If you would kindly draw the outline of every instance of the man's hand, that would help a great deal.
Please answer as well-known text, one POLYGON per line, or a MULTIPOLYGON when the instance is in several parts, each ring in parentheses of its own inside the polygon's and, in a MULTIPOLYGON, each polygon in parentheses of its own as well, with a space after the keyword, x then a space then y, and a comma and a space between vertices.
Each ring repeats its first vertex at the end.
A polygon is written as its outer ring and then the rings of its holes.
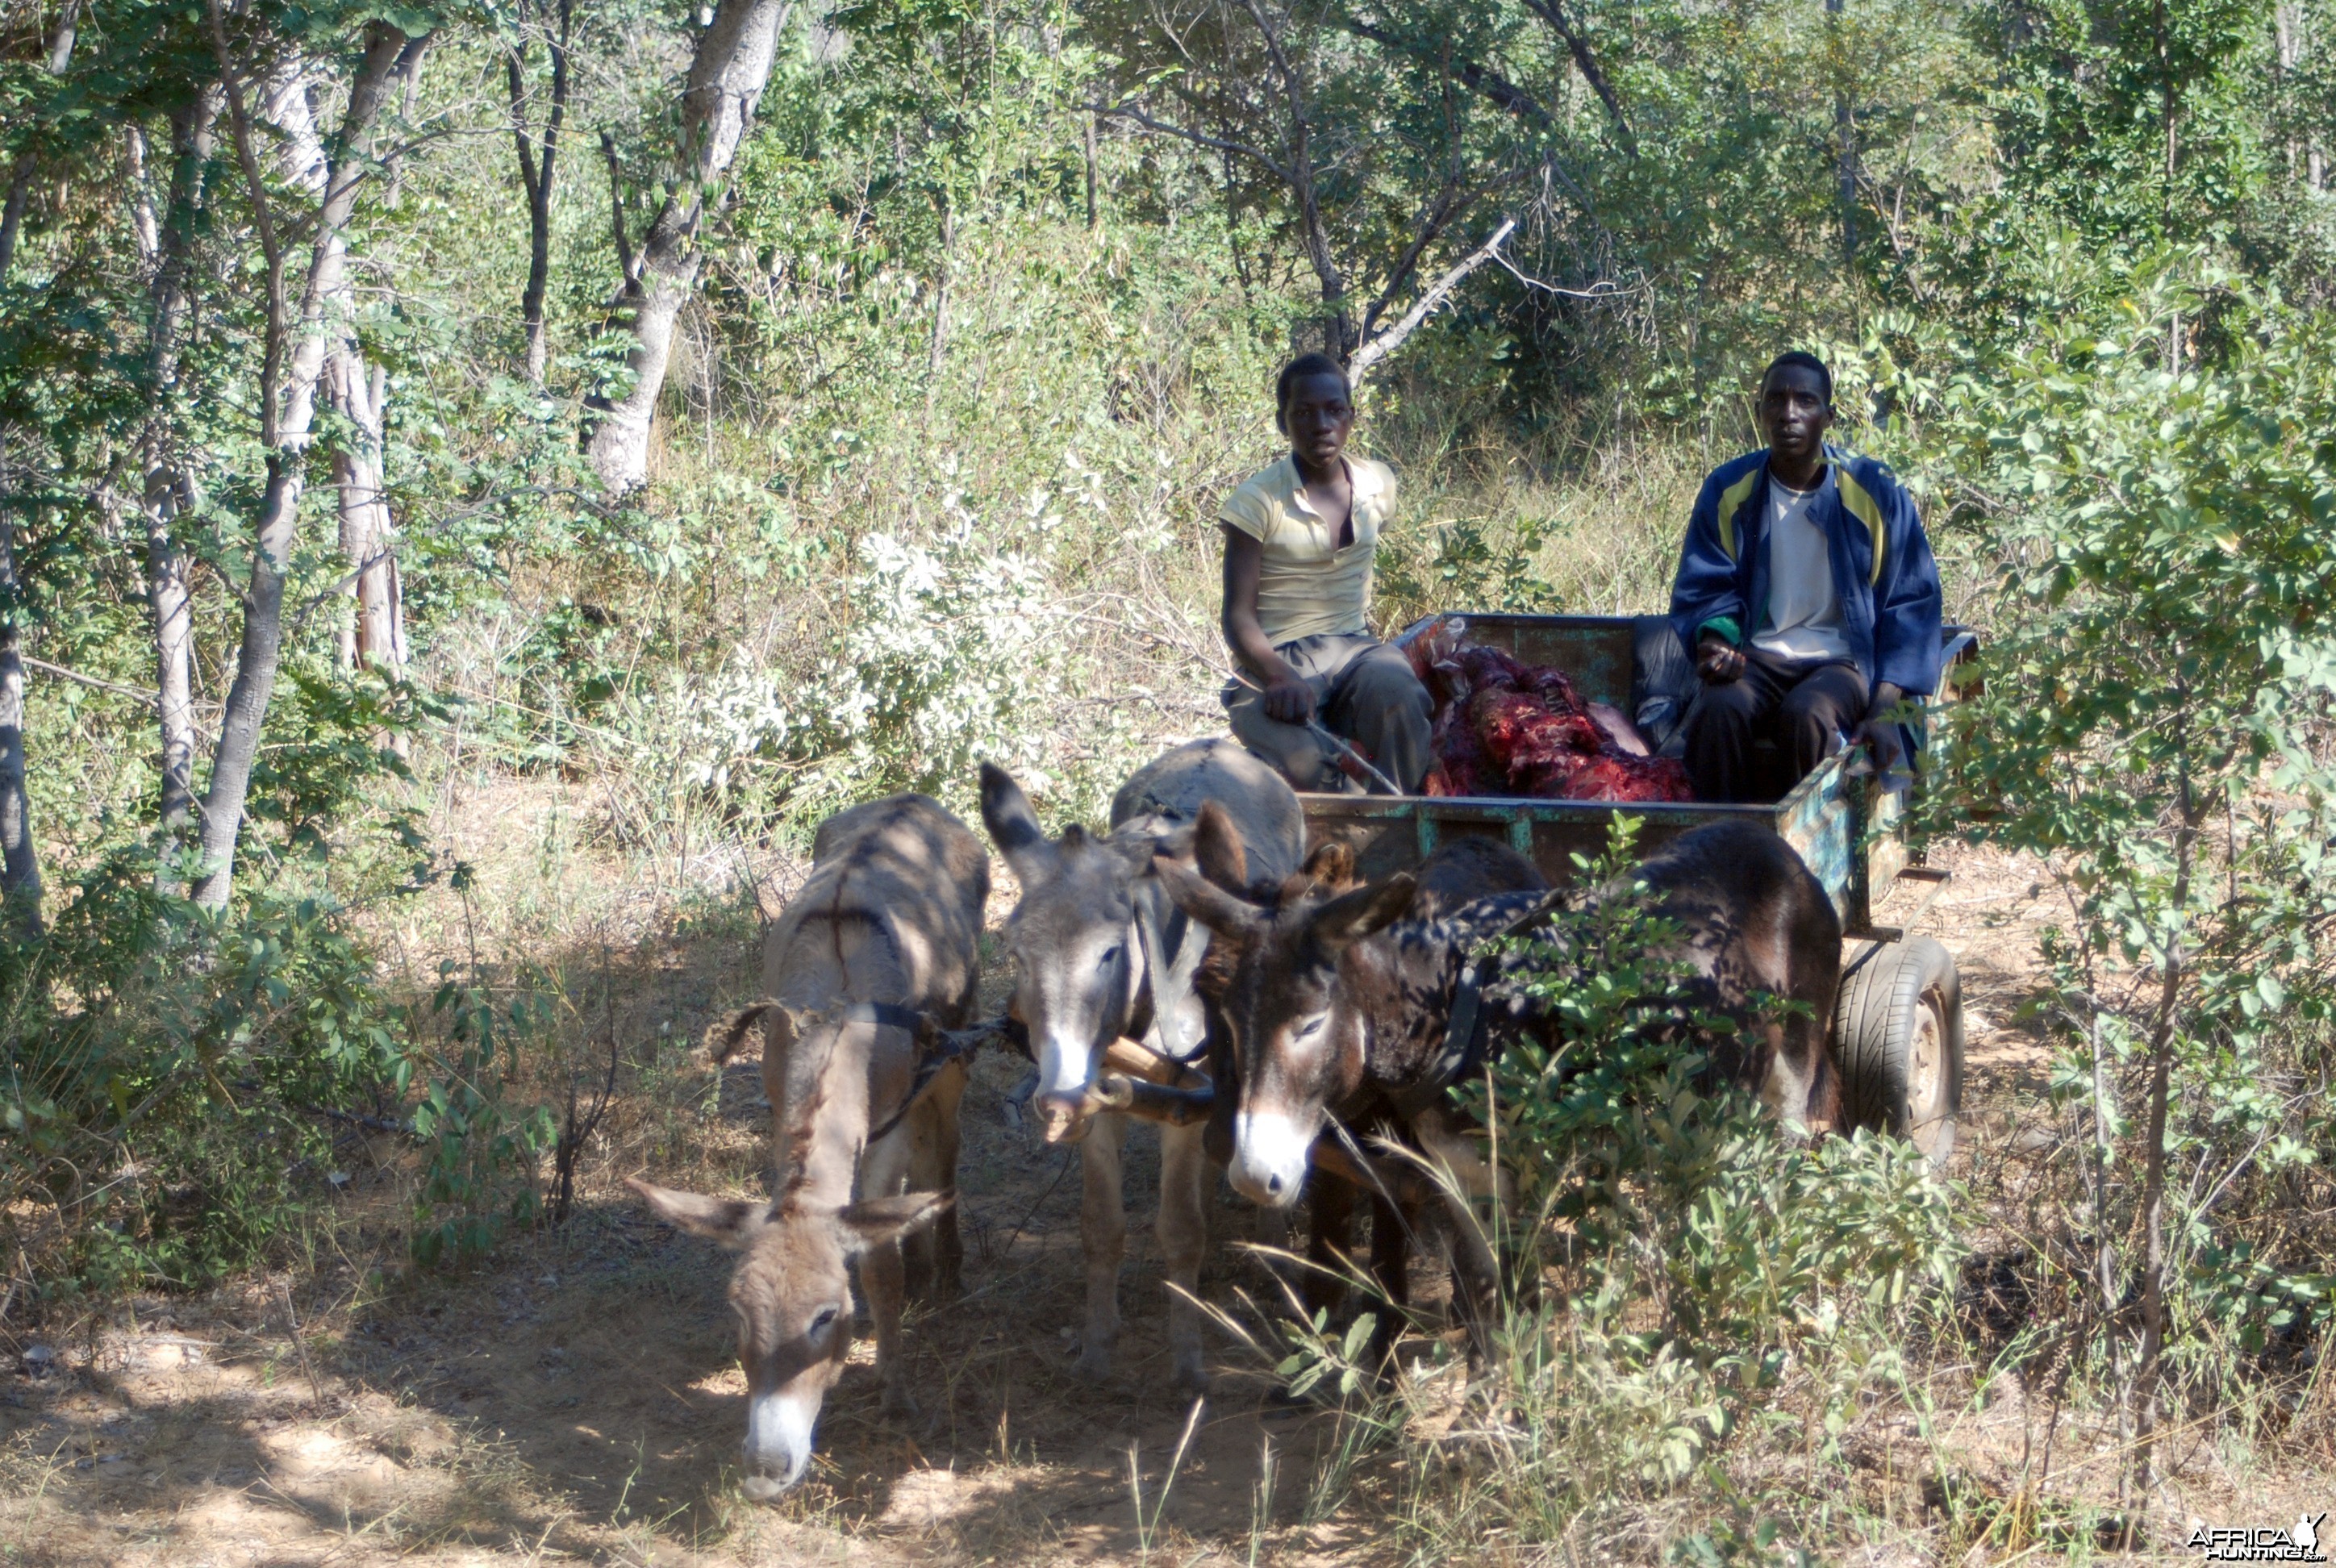
POLYGON ((1877 777, 1886 780, 1894 773, 1903 770, 1905 763, 1903 740, 1898 724, 1888 719, 1868 718, 1860 725, 1851 740, 1869 745, 1877 777))
POLYGON ((1903 735, 1897 715, 1905 699, 1902 689, 1886 681, 1876 687, 1868 713, 1851 739, 1869 746, 1877 777, 1885 782, 1908 767, 1903 735))
POLYGON ((1746 667, 1746 657, 1742 651, 1714 632, 1705 632, 1698 641, 1696 662, 1697 674, 1703 682, 1709 685, 1728 684, 1740 678, 1746 667))
POLYGON ((1314 716, 1316 706, 1313 691, 1306 681, 1285 668, 1283 674, 1266 687, 1260 704, 1267 718, 1284 724, 1303 725, 1314 716))

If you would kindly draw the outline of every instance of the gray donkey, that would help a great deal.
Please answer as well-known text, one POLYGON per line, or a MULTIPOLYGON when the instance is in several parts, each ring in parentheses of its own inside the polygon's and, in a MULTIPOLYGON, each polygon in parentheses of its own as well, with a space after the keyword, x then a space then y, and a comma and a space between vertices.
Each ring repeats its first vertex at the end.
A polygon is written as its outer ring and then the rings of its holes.
MULTIPOLYGON (((1098 836, 1075 824, 1050 842, 1015 779, 992 765, 981 768, 982 821, 1023 891, 1006 932, 1018 971, 1014 1004, 1038 1066, 1036 1106, 1047 1142, 1081 1141, 1084 1181, 1081 1227, 1087 1285, 1086 1321, 1077 1371, 1097 1379, 1109 1375, 1118 1329, 1117 1278, 1126 1233, 1121 1155, 1126 1116, 1097 1110, 1095 1090, 1105 1055, 1130 1041, 1195 1075, 1205 1070, 1206 1018, 1192 985, 1209 935, 1177 909, 1152 870, 1155 854, 1187 859, 1200 809, 1212 802, 1237 829, 1257 874, 1281 877, 1297 871, 1303 850, 1304 819, 1295 794, 1275 771, 1229 740, 1212 738, 1182 745, 1138 770, 1114 797, 1109 833, 1098 836)), ((1206 1241, 1204 1125, 1162 1125, 1163 1169, 1158 1232, 1170 1286, 1170 1336, 1176 1385, 1187 1390, 1204 1389, 1199 1310, 1191 1303, 1206 1241)))
POLYGON ((907 1281, 902 1242, 930 1243, 941 1290, 952 1290, 961 1254, 953 1207, 965 1062, 944 1047, 938 1031, 960 1026, 973 1001, 989 872, 980 840, 930 797, 906 794, 863 803, 829 819, 816 837, 813 872, 767 936, 762 1002, 729 1014, 707 1030, 706 1047, 718 1063, 759 1023, 764 1038, 763 1078, 772 1105, 776 1195, 767 1202, 722 1199, 629 1182, 662 1218, 741 1254, 730 1288, 749 1387, 745 1492, 762 1500, 793 1485, 807 1466, 822 1398, 843 1370, 852 1342, 851 1264, 855 1259, 877 1339, 877 1367, 888 1411, 910 1411, 899 1339, 907 1281))

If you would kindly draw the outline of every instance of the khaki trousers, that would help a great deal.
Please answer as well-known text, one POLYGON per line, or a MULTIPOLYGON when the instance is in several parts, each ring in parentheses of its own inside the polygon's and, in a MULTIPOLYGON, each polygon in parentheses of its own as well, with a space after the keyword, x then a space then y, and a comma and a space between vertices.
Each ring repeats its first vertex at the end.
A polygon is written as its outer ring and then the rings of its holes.
MULTIPOLYGON (((1404 652, 1368 636, 1325 634, 1282 644, 1275 650, 1315 694, 1317 719, 1328 729, 1349 742, 1406 793, 1416 793, 1431 763, 1432 699, 1414 674, 1404 652)), ((1245 747, 1276 767, 1296 790, 1358 794, 1365 787, 1338 770, 1330 748, 1302 725, 1283 724, 1265 716, 1260 692, 1230 682, 1221 693, 1233 734, 1245 747)))

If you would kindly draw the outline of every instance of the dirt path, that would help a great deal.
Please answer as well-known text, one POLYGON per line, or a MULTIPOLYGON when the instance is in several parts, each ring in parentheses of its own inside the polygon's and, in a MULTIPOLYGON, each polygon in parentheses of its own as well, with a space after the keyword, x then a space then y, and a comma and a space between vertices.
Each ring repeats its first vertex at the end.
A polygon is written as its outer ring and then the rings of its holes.
MULTIPOLYGON (((1033 1148, 1000 1117, 1019 1063, 987 1058, 966 1101, 967 1295, 911 1320, 921 1423, 880 1419, 865 1341, 823 1416, 816 1474, 779 1508, 741 1504, 729 1485, 745 1404, 725 1300, 727 1261, 709 1245, 669 1232, 622 1198, 618 1178, 641 1168, 748 1191, 762 1147, 753 1067, 737 1065, 695 1119, 621 1106, 609 1157, 589 1174, 581 1210, 561 1234, 511 1242, 468 1279, 384 1283, 361 1252, 322 1259, 297 1290, 258 1281, 200 1303, 155 1301, 38 1349, 0 1384, 0 1534, 8 1563, 228 1565, 568 1561, 671 1563, 1134 1561, 1162 1551, 1177 1563, 1376 1563, 1393 1555, 1362 1522, 1338 1513, 1309 1524, 1307 1478, 1331 1424, 1266 1405, 1269 1380, 1230 1343, 1168 1501, 1140 1530, 1130 1483, 1131 1452, 1150 1514, 1191 1409, 1168 1390, 1164 1306, 1149 1216, 1157 1163, 1149 1136, 1134 1139, 1122 1367, 1109 1388, 1084 1386, 1067 1372, 1080 1303, 1074 1155, 1033 1148), (1270 1500, 1258 1484, 1270 1446, 1280 1480, 1270 1500)), ((2044 1051, 2020 1009, 2035 989, 2036 930, 2050 908, 2030 867, 1966 852, 1931 924, 1961 964, 1970 1019, 1969 1086, 1958 1170, 2010 1157, 2043 1076, 2044 1051)), ((743 954, 715 965, 668 953, 629 992, 628 1027, 647 1031, 657 1015, 696 1018, 742 986, 743 954)), ((1212 1298, 1260 1283, 1253 1266, 1221 1256, 1202 1284, 1212 1298)), ((394 1150, 352 1183, 395 1191, 394 1150)), ((1219 1233, 1243 1234, 1245 1214, 1220 1189, 1219 1233)))

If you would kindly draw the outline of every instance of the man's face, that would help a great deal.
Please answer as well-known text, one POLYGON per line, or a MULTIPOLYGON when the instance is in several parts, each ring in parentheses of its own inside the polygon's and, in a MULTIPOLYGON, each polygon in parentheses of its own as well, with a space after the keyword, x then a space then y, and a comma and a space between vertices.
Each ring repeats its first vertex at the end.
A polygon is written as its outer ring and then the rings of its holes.
POLYGON ((1317 468, 1328 468, 1340 458, 1356 419, 1344 378, 1326 372, 1294 379, 1282 412, 1283 427, 1299 456, 1317 468))
POLYGON ((1823 439, 1834 422, 1819 374, 1806 365, 1788 364, 1773 370, 1763 384, 1759 407, 1760 424, 1773 453, 1796 463, 1821 453, 1823 439))

